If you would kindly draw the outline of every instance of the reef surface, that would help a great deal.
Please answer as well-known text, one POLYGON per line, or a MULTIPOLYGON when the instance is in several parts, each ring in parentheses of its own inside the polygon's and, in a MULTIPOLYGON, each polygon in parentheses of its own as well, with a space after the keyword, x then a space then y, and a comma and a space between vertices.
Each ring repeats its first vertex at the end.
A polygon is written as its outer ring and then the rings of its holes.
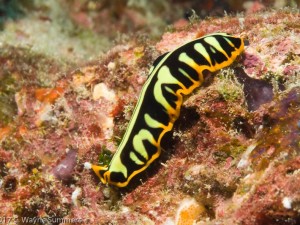
POLYGON ((210 17, 203 20, 194 17, 190 22, 180 18, 160 34, 156 29, 148 38, 147 33, 153 25, 148 18, 142 20, 142 6, 126 7, 121 3, 117 8, 111 7, 108 1, 103 5, 90 1, 61 2, 69 6, 68 18, 61 13, 52 14, 51 7, 59 7, 52 1, 40 5, 23 3, 22 7, 36 12, 26 18, 21 12, 16 20, 4 21, 0 38, 0 220, 11 220, 12 224, 176 224, 194 224, 207 225, 218 224, 267 225, 275 224, 288 225, 300 224, 300 71, 300 16, 298 8, 291 8, 268 10, 260 3, 252 4, 245 13, 217 18, 210 17), (220 31, 244 37, 249 42, 242 57, 233 65, 217 73, 206 83, 185 100, 182 111, 171 138, 164 148, 161 158, 136 180, 133 185, 123 190, 101 184, 92 171, 84 169, 84 162, 106 162, 115 151, 125 130, 152 62, 161 54, 205 34, 220 31), (137 32, 110 43, 114 35, 108 27, 120 16, 131 22, 114 24, 125 33, 133 30, 137 32), (105 26, 97 26, 97 20, 111 14, 115 15, 113 22, 104 20, 105 26), (101 32, 110 34, 100 39, 96 39, 101 32), (32 23, 33 18, 39 18, 38 22, 32 23), (66 25, 62 30, 61 21, 66 25))

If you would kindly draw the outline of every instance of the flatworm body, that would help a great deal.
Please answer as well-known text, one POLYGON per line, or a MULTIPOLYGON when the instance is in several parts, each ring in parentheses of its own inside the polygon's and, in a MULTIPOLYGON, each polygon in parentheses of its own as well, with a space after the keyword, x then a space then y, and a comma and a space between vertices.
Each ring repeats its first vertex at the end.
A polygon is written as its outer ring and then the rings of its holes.
POLYGON ((244 50, 244 42, 242 38, 232 36, 225 33, 214 33, 192 41, 183 45, 171 52, 166 53, 155 60, 155 61, 149 72, 149 77, 145 83, 124 136, 117 150, 108 166, 100 166, 92 165, 93 170, 104 184, 108 183, 119 187, 123 187, 127 186, 132 178, 147 168, 152 162, 158 158, 161 153, 161 141, 165 134, 171 131, 175 122, 179 116, 181 106, 183 102, 183 96, 189 94, 203 83, 204 79, 205 71, 214 72, 230 65, 244 50))

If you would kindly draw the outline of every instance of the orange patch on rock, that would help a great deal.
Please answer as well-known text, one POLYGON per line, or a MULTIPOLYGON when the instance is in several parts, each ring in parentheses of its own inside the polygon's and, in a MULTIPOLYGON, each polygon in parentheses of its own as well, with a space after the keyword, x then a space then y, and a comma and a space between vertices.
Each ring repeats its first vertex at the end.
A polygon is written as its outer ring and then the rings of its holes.
POLYGON ((179 208, 177 212, 176 221, 176 225, 191 225, 195 224, 196 221, 205 210, 204 206, 199 204, 193 199, 186 199, 182 201, 179 208))
POLYGON ((50 104, 54 103, 56 99, 60 97, 63 93, 64 92, 64 88, 62 87, 56 87, 51 89, 49 88, 40 88, 35 90, 35 95, 36 99, 40 101, 41 102, 46 103, 50 103, 50 104))
POLYGON ((0 129, 0 141, 4 139, 4 138, 8 136, 11 130, 12 129, 8 126, 5 127, 1 128, 0 129))

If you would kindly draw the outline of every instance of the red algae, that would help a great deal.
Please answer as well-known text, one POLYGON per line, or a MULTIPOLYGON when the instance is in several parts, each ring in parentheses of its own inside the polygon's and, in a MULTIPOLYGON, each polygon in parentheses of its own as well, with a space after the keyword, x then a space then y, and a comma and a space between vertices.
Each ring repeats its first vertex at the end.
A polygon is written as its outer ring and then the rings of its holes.
POLYGON ((287 162, 283 162, 278 165, 272 165, 266 170, 264 175, 265 177, 259 183, 249 199, 247 199, 239 210, 235 214, 236 223, 241 224, 256 224, 260 225, 265 224, 274 224, 278 223, 283 224, 298 224, 300 220, 297 210, 299 202, 299 185, 300 179, 296 172, 299 168, 299 156, 287 162), (290 197, 290 200, 294 207, 286 207, 282 202, 285 197, 290 197))
POLYGON ((247 73, 251 75, 251 74, 255 73, 257 77, 258 76, 262 76, 260 75, 266 72, 266 69, 262 60, 257 57, 256 55, 252 54, 245 54, 243 64, 245 65, 245 69, 247 72, 247 73))

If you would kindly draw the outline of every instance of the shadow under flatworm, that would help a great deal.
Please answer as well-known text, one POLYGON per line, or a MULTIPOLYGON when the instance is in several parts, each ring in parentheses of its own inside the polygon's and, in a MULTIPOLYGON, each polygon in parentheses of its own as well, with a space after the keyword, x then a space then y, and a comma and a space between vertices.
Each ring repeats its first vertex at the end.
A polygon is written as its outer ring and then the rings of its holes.
POLYGON ((243 84, 243 90, 249 111, 254 111, 258 109, 261 105, 269 102, 272 101, 273 97, 274 97, 273 88, 272 84, 264 80, 255 79, 248 76, 242 68, 235 68, 235 74, 238 81, 242 84, 243 84))

